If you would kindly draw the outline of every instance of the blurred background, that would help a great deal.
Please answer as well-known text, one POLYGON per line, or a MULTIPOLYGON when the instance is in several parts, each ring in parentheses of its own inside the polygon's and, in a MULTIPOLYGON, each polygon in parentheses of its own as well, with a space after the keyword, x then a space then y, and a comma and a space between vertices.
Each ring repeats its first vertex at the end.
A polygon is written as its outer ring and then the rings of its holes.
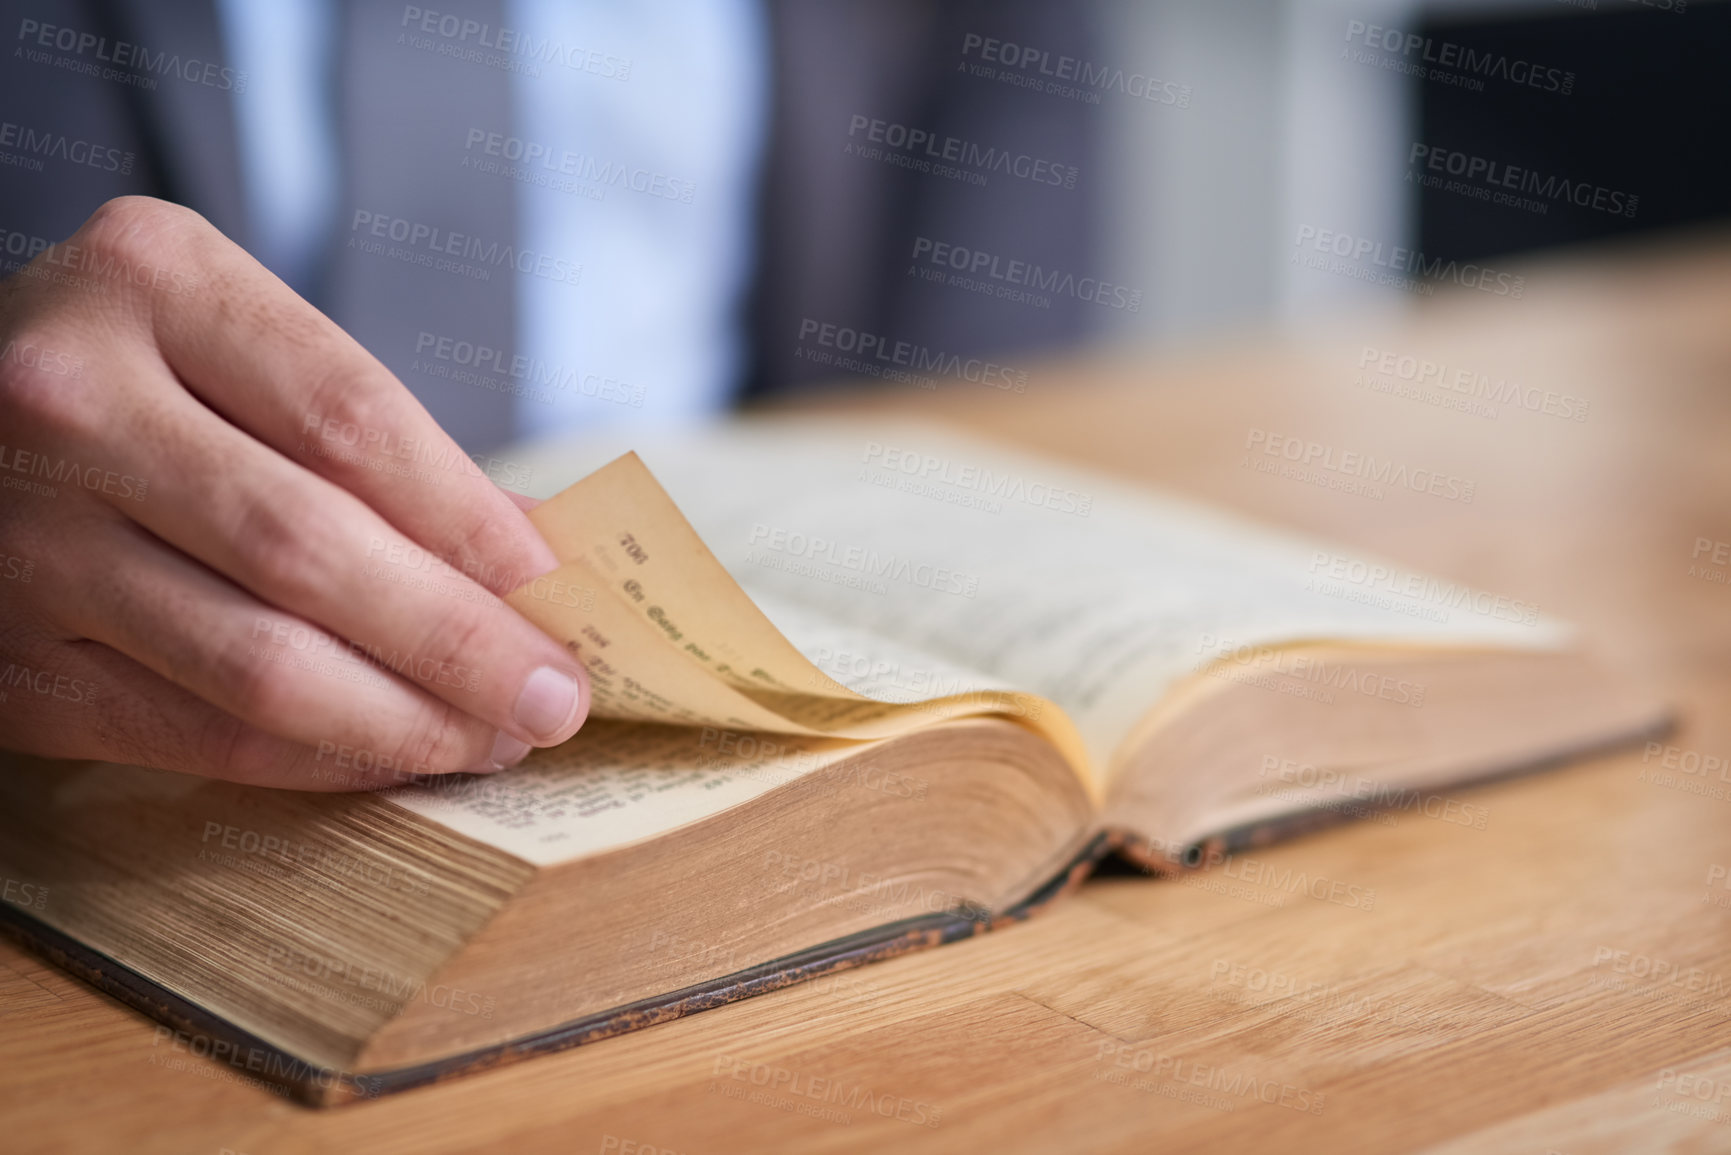
POLYGON ((1405 306, 1411 296, 1346 277, 1321 275, 1290 261, 1300 229, 1308 225, 1421 250, 1427 258, 1488 261, 1556 246, 1707 224, 1731 211, 1725 152, 1714 143, 1731 125, 1731 91, 1718 77, 1731 42, 1731 9, 1723 4, 1649 0, 1434 0, 1430 2, 1340 3, 1329 0, 1182 1, 1095 6, 1102 42, 1138 45, 1166 67, 1195 75, 1198 97, 1184 114, 1159 117, 1113 107, 1101 127, 1111 171, 1100 219, 1115 276, 1147 286, 1152 305, 1142 315, 1110 318, 1119 329, 1151 337, 1306 317, 1344 304, 1405 306), (1431 172, 1411 160, 1415 144, 1532 171, 1540 194, 1553 177, 1639 197, 1631 215, 1577 204, 1554 183, 1540 208, 1498 203, 1410 179, 1431 172), (1442 59, 1452 45, 1492 61, 1481 73, 1446 66, 1435 76, 1404 74, 1388 65, 1442 59), (1567 94, 1546 75, 1539 86, 1504 79, 1521 62, 1574 75, 1567 94), (1387 29, 1423 38, 1419 49, 1387 51, 1387 29), (1370 47, 1359 25, 1386 30, 1370 47), (1457 82, 1470 76, 1485 79, 1482 89, 1457 82))
POLYGON ((1171 344, 1309 323, 1337 309, 1406 309, 1444 287, 1519 296, 1518 262, 1557 247, 1715 228, 1731 208, 1723 144, 1731 127, 1731 5, 1714 0, 1108 0, 932 4, 910 0, 658 0, 624 9, 588 0, 464 0, 424 5, 336 0, 8 0, 0 6, 14 47, 0 81, 0 243, 7 272, 69 233, 107 197, 137 191, 188 203, 339 321, 398 374, 470 451, 531 435, 700 421, 747 400, 851 381, 930 384, 960 371, 1013 387, 1030 359, 1102 341, 1171 344))

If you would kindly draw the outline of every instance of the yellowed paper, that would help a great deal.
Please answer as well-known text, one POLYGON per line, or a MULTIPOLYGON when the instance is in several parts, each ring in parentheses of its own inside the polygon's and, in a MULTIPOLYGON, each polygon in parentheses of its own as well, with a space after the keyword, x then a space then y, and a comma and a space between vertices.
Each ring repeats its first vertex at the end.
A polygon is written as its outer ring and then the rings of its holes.
POLYGON ((887 702, 856 692, 827 675, 781 634, 719 563, 635 454, 627 454, 544 503, 530 515, 563 564, 559 570, 511 594, 506 601, 578 656, 592 676, 594 716, 862 740, 890 737, 954 717, 1000 715, 1020 720, 1053 742, 1097 795, 1087 755, 1069 717, 1047 700, 1012 692, 947 694, 903 702, 887 702))
POLYGON ((455 776, 389 791, 386 796, 396 804, 537 865, 551 865, 649 839, 737 806, 794 780, 821 771, 870 747, 870 743, 784 735, 765 736, 707 727, 642 726, 596 720, 571 742, 535 753, 520 767, 485 777, 455 776))
MULTIPOLYGON (((1567 643, 1569 631, 1543 616, 1513 622, 1501 610, 1474 612, 1486 599, 1442 604, 1329 577, 1341 561, 1356 575, 1381 559, 1276 531, 1236 517, 927 426, 803 420, 727 424, 709 431, 634 438, 719 561, 824 671, 840 676, 848 663, 896 667, 898 653, 910 649, 976 673, 975 684, 1029 691, 1028 702, 1056 702, 1086 741, 1094 772, 1106 776, 1151 707, 1188 678, 1206 676, 1226 654, 1321 640, 1438 647, 1554 648, 1567 643), (829 646, 807 624, 842 623, 865 641, 855 647, 829 646), (920 579, 937 571, 966 575, 964 589, 920 579)), ((540 479, 557 486, 617 454, 622 444, 586 437, 515 451, 540 479)), ((900 678, 914 697, 935 678, 900 678)), ((899 663, 903 674, 933 665, 924 657, 899 663)), ((1443 582, 1425 584, 1465 595, 1466 587, 1443 582)))

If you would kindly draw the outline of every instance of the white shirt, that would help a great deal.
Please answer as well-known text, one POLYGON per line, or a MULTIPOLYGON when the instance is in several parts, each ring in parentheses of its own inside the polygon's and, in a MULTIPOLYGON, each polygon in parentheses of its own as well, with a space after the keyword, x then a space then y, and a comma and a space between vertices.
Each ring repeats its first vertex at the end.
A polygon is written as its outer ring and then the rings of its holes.
MULTIPOLYGON (((622 4, 591 0, 506 0, 504 22, 536 40, 593 49, 628 65, 589 70, 551 62, 511 76, 516 135, 584 157, 578 192, 531 184, 518 185, 518 247, 582 264, 577 285, 521 274, 517 283, 517 353, 575 376, 580 388, 557 392, 552 403, 518 399, 514 416, 518 436, 547 435, 572 429, 686 422, 714 414, 731 398, 747 355, 740 322, 751 271, 757 174, 769 112, 766 18, 756 0, 652 0, 622 4)), ((333 0, 218 0, 229 60, 250 79, 234 100, 243 180, 257 257, 291 285, 304 290, 332 227, 340 218, 337 144, 325 76, 335 22, 333 0)))

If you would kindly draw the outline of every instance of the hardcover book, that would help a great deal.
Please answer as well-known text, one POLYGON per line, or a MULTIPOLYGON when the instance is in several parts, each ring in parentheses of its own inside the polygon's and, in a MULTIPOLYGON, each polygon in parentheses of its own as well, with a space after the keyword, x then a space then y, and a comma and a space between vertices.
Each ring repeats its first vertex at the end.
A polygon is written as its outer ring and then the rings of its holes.
MULTIPOLYGON (((1245 848, 1376 809, 1442 805, 1439 789, 1536 767, 1651 733, 1665 713, 1535 606, 934 429, 764 421, 642 444, 643 458, 593 441, 528 447, 515 460, 551 498, 530 513, 562 564, 505 599, 584 662, 594 686, 591 719, 574 739, 501 774, 432 776, 373 752, 324 743, 311 793, 254 788, 136 767, 7 757, 0 781, 0 874, 32 888, 0 903, 5 924, 32 947, 155 1018, 170 1049, 225 1063, 318 1105, 371 1097, 639 1028, 788 984, 1010 924, 1057 897, 1113 853, 1161 874, 1210 866, 1245 848)), ((385 581, 448 581, 438 562, 368 558, 385 581)))

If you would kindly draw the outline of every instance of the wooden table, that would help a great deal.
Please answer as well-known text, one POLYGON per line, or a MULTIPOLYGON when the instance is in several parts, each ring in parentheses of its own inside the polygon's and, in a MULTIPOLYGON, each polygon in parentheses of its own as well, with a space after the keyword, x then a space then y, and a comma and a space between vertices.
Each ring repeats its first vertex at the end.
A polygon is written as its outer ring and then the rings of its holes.
POLYGON ((1101 878, 1027 926, 854 972, 860 982, 794 988, 596 1045, 392 1099, 320 1113, 226 1081, 217 1065, 163 1066, 151 1023, 11 946, 0 945, 0 1148, 14 1150, 446 1152, 468 1150, 576 1152, 1351 1150, 1592 1151, 1731 1147, 1731 770, 1699 773, 1700 758, 1731 756, 1731 586, 1707 543, 1731 541, 1731 237, 1706 234, 1659 249, 1610 250, 1531 266, 1525 299, 1442 294, 1407 312, 1158 357, 1129 351, 1035 368, 1021 397, 973 387, 837 397, 811 408, 921 412, 1462 579, 1583 623, 1607 652, 1669 695, 1683 721, 1657 757, 1641 749, 1462 794, 1487 813, 1484 829, 1420 815, 1343 827, 1269 851, 1265 858, 1376 891, 1369 911, 1274 893, 1241 898, 1131 874, 1101 878), (1475 481, 1471 504, 1395 489, 1379 501, 1259 473, 1241 465, 1251 429, 1392 457, 1475 481), (1388 351, 1590 402, 1583 422, 1500 403, 1492 418, 1354 383, 1388 351), (887 1101, 918 1100, 930 1126, 855 1112, 847 1122, 806 1117, 720 1093, 715 1070, 739 1059, 866 1085, 887 1101))

